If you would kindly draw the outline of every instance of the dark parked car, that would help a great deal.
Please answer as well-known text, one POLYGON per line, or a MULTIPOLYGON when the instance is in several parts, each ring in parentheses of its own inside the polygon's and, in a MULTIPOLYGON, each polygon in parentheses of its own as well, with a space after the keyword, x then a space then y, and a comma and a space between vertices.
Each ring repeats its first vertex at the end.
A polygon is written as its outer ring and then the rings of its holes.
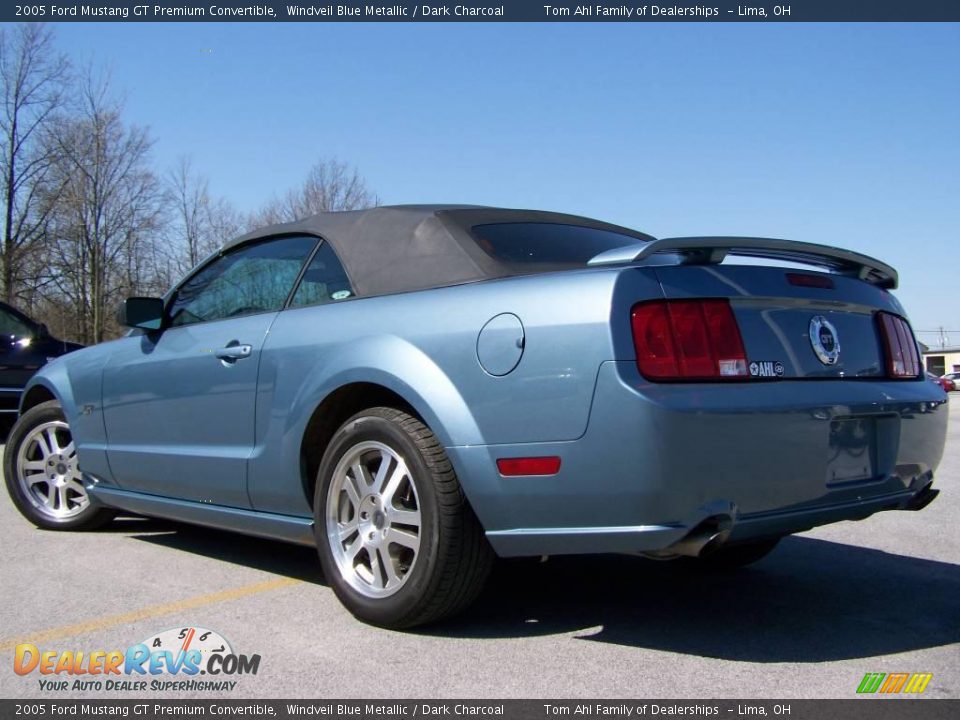
POLYGON ((46 326, 33 320, 10 305, 0 302, 0 421, 6 418, 11 422, 16 419, 24 386, 34 373, 51 359, 80 348, 84 346, 58 339, 52 336, 46 326))

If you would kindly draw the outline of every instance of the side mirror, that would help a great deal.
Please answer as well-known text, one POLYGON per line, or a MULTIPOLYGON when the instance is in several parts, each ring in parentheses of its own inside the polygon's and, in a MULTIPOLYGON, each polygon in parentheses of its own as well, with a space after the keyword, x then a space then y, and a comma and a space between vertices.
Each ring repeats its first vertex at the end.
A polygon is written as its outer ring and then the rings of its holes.
POLYGON ((37 337, 41 340, 45 340, 51 338, 52 336, 48 327, 45 323, 40 323, 37 329, 37 337))
POLYGON ((164 313, 164 303, 161 298, 145 297, 132 297, 126 299, 120 306, 117 313, 117 322, 123 326, 148 330, 157 330, 161 329, 164 313))

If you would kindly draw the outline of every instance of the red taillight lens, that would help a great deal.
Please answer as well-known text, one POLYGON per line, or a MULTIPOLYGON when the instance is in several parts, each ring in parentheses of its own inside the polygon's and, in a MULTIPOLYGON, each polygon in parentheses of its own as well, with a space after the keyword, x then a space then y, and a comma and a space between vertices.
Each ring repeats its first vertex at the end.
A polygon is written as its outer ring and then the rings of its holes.
POLYGON ((561 463, 560 457, 554 456, 544 457, 501 458, 496 461, 499 473, 503 476, 523 476, 546 475, 556 475, 559 471, 561 463))
POLYGON ((916 343, 911 328, 906 320, 898 316, 884 312, 878 312, 877 316, 880 333, 884 346, 887 363, 887 376, 894 378, 917 378, 920 373, 920 361, 916 343))
POLYGON ((639 367, 642 374, 651 379, 672 378, 679 376, 678 360, 673 338, 673 332, 666 303, 662 302, 654 302, 635 306, 632 312, 632 323, 634 343, 639 367))
POLYGON ((634 342, 639 371, 650 380, 707 379, 723 379, 747 376, 746 357, 738 325, 728 301, 724 299, 695 300, 657 301, 638 304, 632 309, 631 318, 634 342))

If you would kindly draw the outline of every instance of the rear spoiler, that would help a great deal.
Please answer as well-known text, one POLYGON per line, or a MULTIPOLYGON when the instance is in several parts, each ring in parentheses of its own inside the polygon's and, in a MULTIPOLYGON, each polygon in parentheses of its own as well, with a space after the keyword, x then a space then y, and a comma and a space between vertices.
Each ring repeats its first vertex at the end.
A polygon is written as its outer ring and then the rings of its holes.
POLYGON ((834 247, 811 243, 779 239, 748 237, 682 237, 659 239, 617 248, 600 253, 588 261, 589 266, 638 263, 656 254, 679 254, 681 264, 697 265, 720 264, 727 255, 747 256, 793 262, 823 267, 843 275, 851 276, 886 289, 895 289, 898 284, 898 275, 895 269, 880 261, 862 254, 834 247))

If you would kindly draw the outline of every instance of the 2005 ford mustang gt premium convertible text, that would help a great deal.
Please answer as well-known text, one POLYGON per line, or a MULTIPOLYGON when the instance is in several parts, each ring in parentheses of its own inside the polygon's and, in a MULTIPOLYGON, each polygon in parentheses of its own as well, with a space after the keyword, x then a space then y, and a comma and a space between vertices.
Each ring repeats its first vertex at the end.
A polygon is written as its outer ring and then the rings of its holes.
POLYGON ((923 378, 916 342, 896 298, 897 272, 871 257, 827 246, 762 238, 710 237, 659 239, 622 227, 566 214, 467 206, 404 206, 325 214, 247 234, 204 262, 164 298, 129 298, 119 312, 129 335, 52 361, 29 382, 3 460, 9 494, 22 513, 38 526, 53 529, 93 529, 121 510, 317 546, 326 579, 349 610, 364 621, 400 629, 450 616, 475 598, 495 557, 582 553, 636 553, 698 565, 733 568, 762 558, 787 534, 884 510, 923 508, 937 495, 931 483, 946 440, 946 393, 923 378), (731 255, 760 257, 751 264, 730 264, 731 255))

